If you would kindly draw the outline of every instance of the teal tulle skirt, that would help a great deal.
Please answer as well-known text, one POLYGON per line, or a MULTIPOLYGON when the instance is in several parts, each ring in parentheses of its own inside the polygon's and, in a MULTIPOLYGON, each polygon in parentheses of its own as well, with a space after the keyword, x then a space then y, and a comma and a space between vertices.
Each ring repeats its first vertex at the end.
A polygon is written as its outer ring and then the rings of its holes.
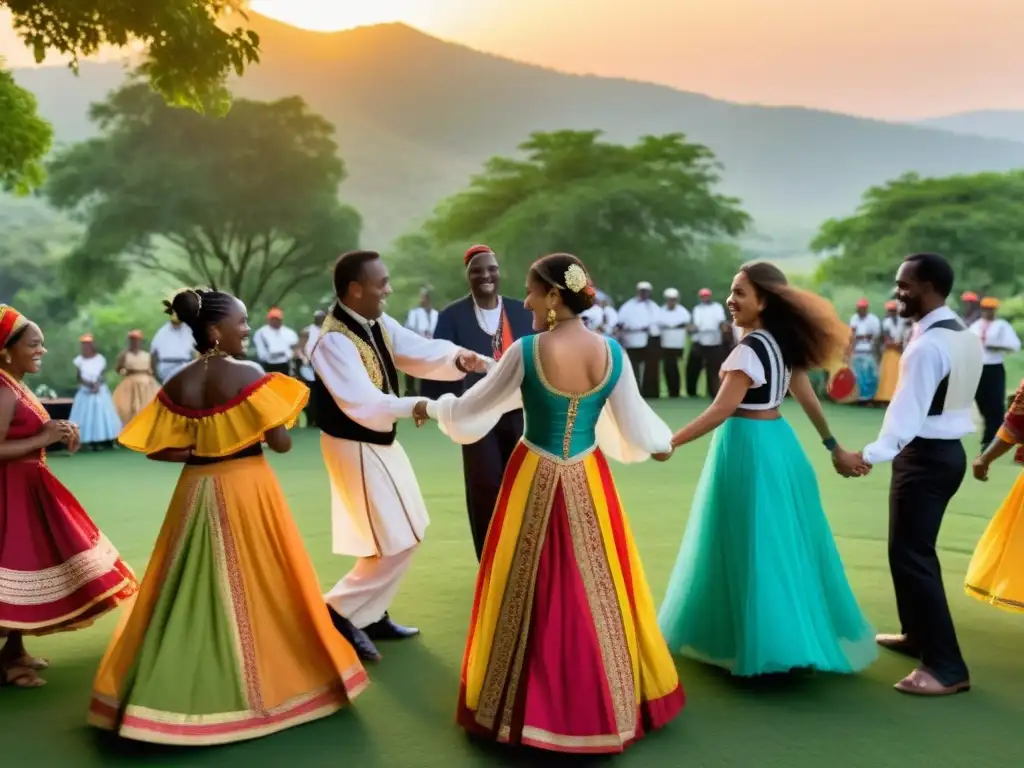
POLYGON ((877 656, 874 631, 862 613, 850 587, 823 508, 814 472, 790 425, 783 419, 762 420, 731 418, 715 431, 658 623, 671 650, 727 669, 735 676, 750 676, 810 668, 848 674, 867 667, 877 656))

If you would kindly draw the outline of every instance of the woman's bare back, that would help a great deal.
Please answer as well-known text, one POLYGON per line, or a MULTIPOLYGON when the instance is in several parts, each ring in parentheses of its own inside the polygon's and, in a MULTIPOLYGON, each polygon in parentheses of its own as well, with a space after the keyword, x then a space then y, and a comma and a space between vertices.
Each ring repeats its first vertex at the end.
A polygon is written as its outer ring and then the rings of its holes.
POLYGON ((227 404, 240 394, 245 387, 260 379, 264 375, 259 366, 247 361, 238 361, 231 358, 214 357, 194 361, 183 368, 164 385, 164 392, 175 405, 192 410, 206 410, 227 404))
POLYGON ((607 379, 610 363, 608 343, 605 337, 589 330, 580 324, 574 324, 539 336, 535 342, 538 346, 541 370, 547 383, 556 390, 569 395, 586 393, 600 386, 607 379))

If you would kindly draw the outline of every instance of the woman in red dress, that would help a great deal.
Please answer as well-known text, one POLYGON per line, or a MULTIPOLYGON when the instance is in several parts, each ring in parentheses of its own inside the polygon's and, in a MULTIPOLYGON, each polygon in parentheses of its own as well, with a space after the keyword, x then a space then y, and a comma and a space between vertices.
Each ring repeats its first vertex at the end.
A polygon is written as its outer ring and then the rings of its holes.
POLYGON ((45 447, 60 441, 73 451, 78 447, 77 428, 68 421, 53 420, 22 380, 25 374, 38 372, 45 351, 41 330, 9 306, 0 305, 0 634, 8 638, 0 653, 0 684, 30 689, 46 684, 37 673, 48 666, 47 661, 29 656, 23 642, 23 635, 42 635, 85 627, 135 593, 138 584, 132 572, 68 490, 52 474, 46 464, 45 447))

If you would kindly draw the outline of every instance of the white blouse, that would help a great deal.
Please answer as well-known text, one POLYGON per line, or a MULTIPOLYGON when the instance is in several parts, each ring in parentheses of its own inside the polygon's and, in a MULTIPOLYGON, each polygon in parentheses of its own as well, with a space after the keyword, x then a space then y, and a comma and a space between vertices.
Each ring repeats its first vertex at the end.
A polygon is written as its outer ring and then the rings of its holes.
MULTIPOLYGON (((442 432, 458 444, 471 444, 477 442, 493 429, 503 414, 523 407, 521 388, 525 374, 522 341, 518 339, 485 376, 460 397, 449 393, 427 404, 428 415, 437 421, 442 432)), ((622 463, 639 463, 656 453, 671 452, 672 430, 653 410, 641 395, 631 366, 624 359, 619 378, 603 408, 596 426, 597 446, 609 457, 622 463)))
POLYGON ((100 381, 106 368, 106 361, 103 355, 98 354, 87 358, 80 355, 75 357, 72 364, 78 369, 79 375, 82 381, 87 384, 94 384, 100 381))

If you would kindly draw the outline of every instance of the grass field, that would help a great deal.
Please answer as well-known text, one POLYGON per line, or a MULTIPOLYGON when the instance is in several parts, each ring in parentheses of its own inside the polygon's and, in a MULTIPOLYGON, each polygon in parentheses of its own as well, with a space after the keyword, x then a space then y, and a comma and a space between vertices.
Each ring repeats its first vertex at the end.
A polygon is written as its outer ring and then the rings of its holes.
MULTIPOLYGON (((538 765, 553 762, 535 751, 516 753, 470 742, 453 723, 463 642, 470 608, 476 564, 465 515, 458 448, 446 442, 432 426, 418 431, 404 426, 401 437, 416 466, 433 520, 427 538, 392 610, 396 620, 421 627, 421 638, 382 646, 386 659, 369 669, 373 683, 352 710, 248 744, 206 749, 169 749, 121 742, 84 726, 91 679, 115 620, 112 616, 86 631, 33 641, 29 649, 52 659, 48 686, 39 690, 0 689, 0 766, 304 766, 431 766, 538 765)), ((938 768, 1024 765, 1024 740, 1013 734, 1024 719, 1024 615, 1011 615, 965 597, 960 586, 973 547, 1017 472, 1007 458, 986 485, 967 479, 946 520, 940 541, 950 599, 974 682, 972 693, 947 699, 923 700, 898 695, 890 686, 911 668, 906 660, 885 654, 863 674, 744 684, 685 659, 677 664, 690 701, 681 716, 666 729, 647 738, 614 760, 621 766, 934 766, 938 768)), ((140 574, 143 570, 177 475, 175 468, 125 453, 54 457, 50 463, 140 574)), ((805 417, 786 406, 819 472, 823 497, 852 585, 870 619, 882 630, 895 628, 895 611, 886 559, 888 467, 881 467, 865 480, 847 480, 836 476, 805 417)), ((655 598, 661 602, 707 447, 706 439, 681 451, 670 463, 614 468, 655 598)), ((328 488, 315 433, 298 431, 293 453, 272 459, 324 585, 333 584, 350 563, 330 553, 328 488)), ((882 412, 833 407, 828 411, 836 435, 849 447, 862 447, 877 431, 882 412)), ((696 414, 698 404, 683 402, 658 407, 672 426, 696 414)), ((556 764, 581 762, 557 757, 556 764)))

